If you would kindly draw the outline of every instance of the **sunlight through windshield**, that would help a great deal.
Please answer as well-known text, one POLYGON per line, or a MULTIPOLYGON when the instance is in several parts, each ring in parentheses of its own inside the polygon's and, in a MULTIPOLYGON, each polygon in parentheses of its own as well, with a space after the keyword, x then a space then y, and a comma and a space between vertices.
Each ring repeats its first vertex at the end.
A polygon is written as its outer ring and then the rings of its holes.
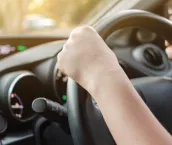
POLYGON ((0 0, 1 4, 0 5, 0 32, 1 34, 16 33, 24 33, 38 31, 42 31, 58 29, 66 29, 74 27, 79 24, 83 21, 88 20, 87 21, 91 19, 106 7, 111 2, 116 1, 118 0, 0 0))

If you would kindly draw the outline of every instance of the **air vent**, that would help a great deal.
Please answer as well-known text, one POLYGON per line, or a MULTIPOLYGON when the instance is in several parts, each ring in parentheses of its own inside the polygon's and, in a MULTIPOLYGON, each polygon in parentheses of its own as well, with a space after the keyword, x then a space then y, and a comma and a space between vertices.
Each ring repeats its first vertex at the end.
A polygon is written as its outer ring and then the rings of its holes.
POLYGON ((163 59, 161 54, 162 53, 157 50, 150 48, 148 48, 144 50, 144 56, 145 58, 151 65, 156 66, 161 66, 163 63, 163 59))

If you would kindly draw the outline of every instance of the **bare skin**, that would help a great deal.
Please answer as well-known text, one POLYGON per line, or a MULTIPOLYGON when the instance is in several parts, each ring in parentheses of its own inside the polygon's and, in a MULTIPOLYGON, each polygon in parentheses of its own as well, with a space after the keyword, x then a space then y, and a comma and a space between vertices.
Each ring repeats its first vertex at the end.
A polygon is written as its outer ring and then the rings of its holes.
POLYGON ((115 54, 111 51, 94 29, 88 26, 83 26, 77 28, 73 30, 68 40, 64 46, 62 51, 58 54, 58 63, 59 69, 67 75, 72 78, 87 90, 97 102, 100 108, 106 122, 110 130, 113 137, 118 145, 172 145, 172 140, 171 136, 161 125, 150 111, 136 91, 133 87, 126 75, 123 71, 119 64, 115 54))
POLYGON ((171 60, 172 58, 172 47, 166 40, 165 43, 166 48, 167 46, 166 51, 167 55, 171 60))

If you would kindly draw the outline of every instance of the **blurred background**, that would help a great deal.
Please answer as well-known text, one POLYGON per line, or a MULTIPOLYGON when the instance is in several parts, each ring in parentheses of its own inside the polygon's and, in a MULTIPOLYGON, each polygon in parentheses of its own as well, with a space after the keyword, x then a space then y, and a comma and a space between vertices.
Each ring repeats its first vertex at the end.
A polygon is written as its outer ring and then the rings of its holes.
POLYGON ((0 0, 0 34, 21 33, 35 32, 44 31, 44 32, 55 29, 66 30, 69 28, 71 29, 77 25, 87 21, 91 19, 101 11, 104 7, 112 2, 116 1, 118 0, 0 0))

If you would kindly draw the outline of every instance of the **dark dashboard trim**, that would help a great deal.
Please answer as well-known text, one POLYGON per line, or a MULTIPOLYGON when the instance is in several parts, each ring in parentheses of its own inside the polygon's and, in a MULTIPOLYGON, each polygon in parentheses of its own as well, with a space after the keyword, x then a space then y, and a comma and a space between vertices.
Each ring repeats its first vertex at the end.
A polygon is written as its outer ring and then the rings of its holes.
POLYGON ((20 142, 20 143, 24 140, 30 139, 34 140, 34 135, 32 131, 31 130, 27 130, 29 131, 25 131, 16 133, 11 133, 6 135, 5 137, 1 139, 1 145, 8 145, 20 142))
POLYGON ((28 50, 18 53, 15 54, 8 57, 4 58, 0 60, 0 74, 4 71, 21 66, 35 63, 51 58, 58 54, 58 53, 62 48, 65 41, 53 41, 55 42, 51 42, 36 46, 28 49, 28 50))
POLYGON ((39 34, 11 34, 9 35, 2 35, 1 34, 0 39, 39 39, 37 38, 41 39, 45 39, 43 38, 48 39, 63 40, 68 38, 69 34, 64 36, 58 36, 55 34, 45 34, 47 35, 41 34, 43 35, 39 34))

